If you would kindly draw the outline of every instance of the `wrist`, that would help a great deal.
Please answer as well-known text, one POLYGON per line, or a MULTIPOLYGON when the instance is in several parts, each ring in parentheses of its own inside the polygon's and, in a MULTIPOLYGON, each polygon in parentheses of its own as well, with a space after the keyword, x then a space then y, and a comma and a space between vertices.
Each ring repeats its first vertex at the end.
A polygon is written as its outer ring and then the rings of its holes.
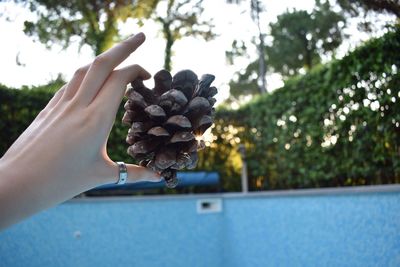
POLYGON ((113 184, 117 183, 119 175, 119 171, 117 163, 109 159, 110 160, 104 160, 106 161, 100 165, 102 165, 100 169, 102 170, 98 176, 96 178, 97 183, 100 185, 109 184, 113 184))

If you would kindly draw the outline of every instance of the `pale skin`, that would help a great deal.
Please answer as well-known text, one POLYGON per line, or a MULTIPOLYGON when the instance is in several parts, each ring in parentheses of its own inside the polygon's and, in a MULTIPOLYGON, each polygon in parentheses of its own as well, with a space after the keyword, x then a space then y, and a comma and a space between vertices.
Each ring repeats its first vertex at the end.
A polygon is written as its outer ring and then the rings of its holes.
MULTIPOLYGON (((108 137, 113 125, 117 111, 125 92, 126 86, 129 82, 137 78, 148 79, 151 75, 139 65, 132 65, 116 70, 117 66, 123 61, 144 42, 145 37, 142 32, 131 37, 98 56, 92 63, 78 69, 71 80, 60 89, 30 125, 8 150, 0 160, 0 230, 24 219, 38 212, 65 201, 87 190, 103 184, 117 183, 118 177, 118 166, 108 155, 106 150, 108 137)), ((145 168, 135 165, 127 164, 128 174, 128 182, 132 183, 140 181, 161 181, 159 175, 145 168)))

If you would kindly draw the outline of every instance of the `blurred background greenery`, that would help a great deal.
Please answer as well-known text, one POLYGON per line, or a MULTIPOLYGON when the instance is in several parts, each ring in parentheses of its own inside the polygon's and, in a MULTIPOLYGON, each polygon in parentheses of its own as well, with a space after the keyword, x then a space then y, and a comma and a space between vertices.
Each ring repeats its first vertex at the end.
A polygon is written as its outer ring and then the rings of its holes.
MULTIPOLYGON (((222 183, 218 190, 229 191, 241 191, 240 177, 242 162, 238 149, 239 143, 246 146, 250 191, 398 183, 400 179, 400 73, 400 29, 398 25, 400 14, 400 1, 390 0, 314 1, 311 10, 288 9, 266 24, 264 19, 271 5, 279 5, 279 1, 238 0, 234 1, 220 1, 227 5, 234 5, 246 11, 243 16, 249 15, 254 25, 250 39, 242 39, 240 35, 223 51, 228 65, 237 66, 234 75, 226 82, 229 93, 219 102, 215 123, 207 137, 209 147, 201 152, 198 170, 219 171, 222 183), (352 35, 363 34, 365 40, 357 43, 357 49, 347 45, 352 35), (279 77, 282 87, 273 89, 274 77, 279 77)), ((122 39, 121 24, 132 18, 138 26, 151 22, 159 26, 160 38, 164 41, 163 68, 174 70, 173 56, 180 53, 173 46, 183 38, 190 37, 208 41, 222 38, 223 33, 215 33, 215 23, 202 15, 210 6, 210 1, 173 0, 103 1, 50 1, 16 1, 0 1, 0 5, 16 5, 30 10, 34 17, 24 22, 24 33, 50 49, 58 45, 67 50, 73 40, 79 40, 79 47, 89 47, 95 56, 122 39)), ((65 81, 62 74, 44 86, 31 85, 15 88, 0 85, 0 156, 12 144, 65 81)), ((112 159, 132 161, 126 153, 125 138, 128 129, 121 124, 122 104, 107 146, 112 159)), ((1 18, 9 21, 10 14, 2 11, 1 18)), ((225 16, 222 9, 219 16, 225 16)), ((170 189, 169 193, 179 192, 170 189)))

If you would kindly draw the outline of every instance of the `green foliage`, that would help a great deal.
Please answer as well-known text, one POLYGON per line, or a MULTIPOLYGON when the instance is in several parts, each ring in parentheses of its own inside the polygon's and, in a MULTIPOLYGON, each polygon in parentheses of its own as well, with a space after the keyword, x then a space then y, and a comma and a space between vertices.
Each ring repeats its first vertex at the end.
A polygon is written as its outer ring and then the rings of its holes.
POLYGON ((2 156, 11 145, 18 137, 29 125, 37 115, 45 106, 50 99, 52 94, 43 90, 15 89, 10 89, 0 84, 0 156, 2 156))
POLYGON ((21 89, 26 90, 30 90, 41 91, 51 93, 53 94, 59 90, 66 82, 62 76, 60 73, 56 79, 49 82, 48 84, 36 86, 27 86, 25 85, 21 87, 21 89))
POLYGON ((267 47, 267 56, 269 65, 277 72, 281 73, 284 76, 291 76, 297 73, 299 69, 303 68, 307 70, 320 63, 321 55, 332 52, 341 44, 343 37, 342 29, 345 24, 345 21, 342 15, 332 10, 328 1, 323 4, 316 5, 311 14, 303 10, 289 12, 279 15, 276 23, 270 24, 273 40, 272 45, 267 47))
MULTIPOLYGON (((334 11, 328 1, 323 3, 318 2, 311 13, 303 10, 298 10, 288 11, 278 16, 277 22, 270 24, 270 35, 273 39, 272 44, 265 47, 265 53, 267 72, 278 72, 285 78, 298 74, 300 69, 308 71, 321 62, 321 56, 334 55, 335 49, 341 44, 344 37, 343 30, 346 22, 342 14, 334 11)), ((245 70, 239 73, 237 78, 230 82, 231 94, 234 98, 245 95, 257 94, 259 91, 257 82, 259 78, 258 70, 260 61, 256 60, 248 65, 245 70)), ((232 51, 227 53, 234 53, 237 51, 234 46, 232 51)), ((231 58, 233 56, 228 54, 231 58)))
POLYGON ((166 10, 156 9, 152 12, 143 13, 143 19, 151 19, 160 24, 162 34, 166 42, 165 48, 164 65, 164 69, 170 71, 172 66, 173 45, 176 41, 186 37, 201 37, 207 40, 213 39, 215 35, 212 31, 213 26, 211 22, 200 19, 204 9, 202 5, 203 0, 161 0, 158 2, 166 5, 166 10))
POLYGON ((400 0, 337 0, 337 3, 344 9, 354 16, 358 16, 361 11, 367 12, 374 11, 380 13, 394 14, 398 18, 400 18, 400 0))
POLYGON ((382 24, 381 18, 386 18, 386 21, 393 20, 393 22, 397 16, 397 21, 400 17, 400 0, 336 0, 336 5, 340 7, 347 18, 357 18, 357 26, 358 30, 369 34, 372 33, 382 33, 391 23, 382 24))
POLYGON ((232 48, 230 51, 226 51, 225 54, 228 64, 233 65, 235 57, 240 57, 245 56, 247 52, 247 48, 245 43, 242 41, 234 40, 232 43, 232 48))
MULTIPOLYGON (((226 160, 226 164, 220 171, 228 170, 228 153, 224 149, 231 143, 230 151, 237 150, 237 141, 244 143, 248 151, 248 159, 250 186, 253 190, 374 184, 396 183, 400 182, 400 55, 400 28, 389 33, 382 38, 372 40, 340 60, 314 69, 305 76, 294 78, 286 82, 285 86, 270 94, 261 96, 238 110, 219 110, 214 132, 217 136, 215 151, 210 153, 221 154, 222 161, 206 163, 212 166, 218 166, 226 160), (219 152, 221 143, 224 150, 219 152)), ((237 177, 240 172, 233 172, 231 177, 237 177)))
POLYGON ((233 80, 235 81, 230 81, 229 85, 230 89, 230 98, 238 99, 242 96, 251 95, 256 95, 260 92, 258 86, 257 82, 258 76, 259 61, 251 62, 244 71, 234 74, 238 76, 233 80))
POLYGON ((129 18, 138 19, 138 24, 143 24, 145 19, 151 19, 160 24, 162 33, 166 41, 164 69, 171 70, 172 47, 175 41, 187 36, 203 38, 208 41, 216 35, 211 31, 212 25, 210 21, 201 20, 200 17, 204 9, 201 4, 204 0, 148 0, 130 1, 126 0, 118 1, 81 0, 65 1, 43 0, 31 0, 27 1, 15 0, 13 1, 27 5, 39 18, 34 21, 24 21, 24 31, 27 35, 32 36, 50 48, 56 42, 67 48, 73 40, 80 40, 80 47, 86 44, 90 46, 96 55, 100 54, 109 48, 116 42, 120 40, 119 23, 124 22, 129 18), (166 7, 166 12, 160 11, 164 3, 166 7))
POLYGON ((152 12, 155 6, 158 1, 142 1, 134 6, 132 1, 125 0, 121 1, 108 1, 92 0, 88 1, 82 0, 63 1, 45 0, 33 0, 25 1, 15 0, 13 1, 23 3, 29 7, 39 18, 34 21, 25 21, 24 26, 24 32, 28 35, 36 38, 49 47, 55 43, 59 43, 65 48, 69 46, 72 40, 80 39, 80 46, 86 44, 90 46, 97 55, 111 47, 115 42, 119 40, 119 35, 118 22, 124 22, 129 18, 144 12, 152 12))

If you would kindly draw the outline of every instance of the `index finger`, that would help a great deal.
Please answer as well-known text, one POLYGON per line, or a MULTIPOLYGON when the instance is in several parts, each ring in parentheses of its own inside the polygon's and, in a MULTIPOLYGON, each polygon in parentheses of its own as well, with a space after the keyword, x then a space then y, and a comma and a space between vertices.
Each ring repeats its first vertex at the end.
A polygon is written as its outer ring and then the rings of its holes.
POLYGON ((93 99, 101 88, 104 83, 115 67, 116 67, 123 61, 143 43, 145 39, 145 35, 143 33, 139 33, 127 39, 101 54, 95 58, 88 71, 80 86, 76 95, 77 101, 86 105, 90 104, 93 99))

